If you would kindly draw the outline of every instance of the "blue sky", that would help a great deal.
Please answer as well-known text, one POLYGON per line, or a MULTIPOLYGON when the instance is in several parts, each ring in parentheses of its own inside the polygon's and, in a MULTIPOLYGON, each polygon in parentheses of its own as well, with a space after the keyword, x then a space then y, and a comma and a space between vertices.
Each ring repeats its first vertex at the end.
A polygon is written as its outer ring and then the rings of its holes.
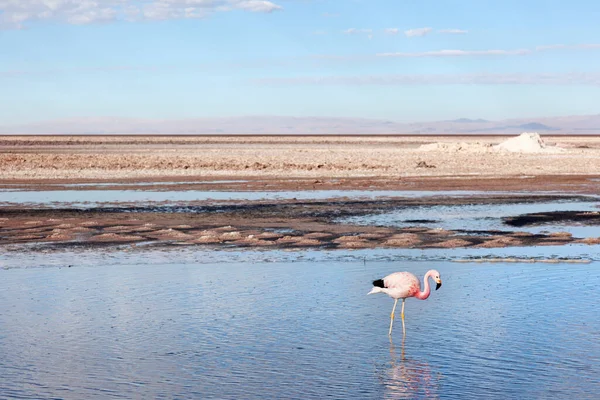
POLYGON ((494 119, 600 113, 600 2, 579 0, 271 0, 0 0, 0 124, 18 124, 57 119, 108 116, 167 119, 256 115, 325 116, 382 118, 408 122, 450 119, 462 117, 494 119))

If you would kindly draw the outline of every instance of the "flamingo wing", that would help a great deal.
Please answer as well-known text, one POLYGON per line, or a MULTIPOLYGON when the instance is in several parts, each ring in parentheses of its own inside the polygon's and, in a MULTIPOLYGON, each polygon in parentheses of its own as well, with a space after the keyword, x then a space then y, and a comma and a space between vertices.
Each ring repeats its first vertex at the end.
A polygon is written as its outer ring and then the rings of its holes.
POLYGON ((418 278, 410 272, 397 272, 386 276, 383 280, 385 288, 389 289, 388 292, 391 297, 396 298, 404 298, 413 296, 420 291, 420 284, 418 278))

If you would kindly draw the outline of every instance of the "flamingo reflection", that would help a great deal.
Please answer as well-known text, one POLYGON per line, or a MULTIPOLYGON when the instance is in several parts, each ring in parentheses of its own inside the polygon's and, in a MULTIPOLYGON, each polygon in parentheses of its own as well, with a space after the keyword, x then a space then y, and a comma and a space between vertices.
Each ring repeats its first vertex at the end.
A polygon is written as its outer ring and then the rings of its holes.
POLYGON ((406 357, 405 352, 405 338, 398 350, 390 338, 390 353, 391 361, 389 369, 385 372, 384 381, 385 391, 384 398, 391 399, 424 398, 430 399, 435 398, 439 398, 439 390, 441 374, 433 372, 430 366, 426 363, 417 361, 406 357))

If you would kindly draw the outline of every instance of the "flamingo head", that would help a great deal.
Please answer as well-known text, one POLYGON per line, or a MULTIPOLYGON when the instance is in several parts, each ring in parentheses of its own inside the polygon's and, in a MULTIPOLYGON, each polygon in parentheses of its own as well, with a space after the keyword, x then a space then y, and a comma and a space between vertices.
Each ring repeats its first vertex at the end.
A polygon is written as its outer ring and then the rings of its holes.
POLYGON ((436 270, 430 270, 429 273, 436 283, 436 288, 434 289, 438 290, 442 285, 441 277, 440 273, 436 270))

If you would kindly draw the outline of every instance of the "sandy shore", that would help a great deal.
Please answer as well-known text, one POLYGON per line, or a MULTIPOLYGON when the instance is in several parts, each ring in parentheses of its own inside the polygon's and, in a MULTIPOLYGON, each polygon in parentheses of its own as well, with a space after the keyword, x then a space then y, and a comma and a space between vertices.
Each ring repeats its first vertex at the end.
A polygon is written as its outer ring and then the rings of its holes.
MULTIPOLYGON (((297 185, 300 189, 322 184, 338 187, 360 187, 405 188, 416 185, 421 189, 456 185, 466 188, 476 188, 480 184, 491 190, 490 179, 496 181, 499 186, 515 187, 514 178, 529 180, 522 187, 537 187, 535 180, 543 179, 539 186, 553 185, 555 181, 585 190, 586 186, 595 186, 593 178, 600 176, 600 137, 543 137, 547 143, 561 149, 561 153, 515 153, 490 151, 489 147, 504 141, 506 137, 246 137, 141 137, 129 136, 81 137, 59 136, 1 136, 0 141, 0 183, 28 183, 114 181, 132 182, 170 180, 267 180, 269 185, 297 185), (420 146, 437 143, 439 147, 425 151, 420 146)), ((259 190, 263 182, 248 190, 259 190)))

